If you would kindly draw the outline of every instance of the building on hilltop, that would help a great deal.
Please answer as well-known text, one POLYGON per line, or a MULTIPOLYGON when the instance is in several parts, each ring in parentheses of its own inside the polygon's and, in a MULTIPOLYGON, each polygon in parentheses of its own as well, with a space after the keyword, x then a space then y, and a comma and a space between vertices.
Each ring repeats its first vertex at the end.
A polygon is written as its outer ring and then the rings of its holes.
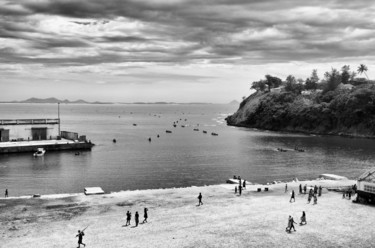
POLYGON ((364 173, 358 178, 357 185, 357 201, 362 202, 375 203, 375 167, 374 167, 364 173))

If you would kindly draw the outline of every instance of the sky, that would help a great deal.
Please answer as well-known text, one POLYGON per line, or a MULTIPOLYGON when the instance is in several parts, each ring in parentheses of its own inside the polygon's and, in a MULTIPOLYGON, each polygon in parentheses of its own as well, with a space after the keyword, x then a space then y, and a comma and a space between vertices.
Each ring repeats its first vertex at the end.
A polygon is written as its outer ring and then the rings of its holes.
POLYGON ((311 0, 307 1, 293 0, 104 0, 0 0, 0 82, 1 92, 0 101, 23 100, 32 97, 44 98, 55 97, 59 99, 120 102, 154 102, 158 101, 177 102, 199 102, 226 103, 249 95, 252 82, 263 78, 267 74, 284 79, 289 75, 304 79, 310 76, 313 69, 317 69, 319 77, 323 78, 324 72, 347 65, 355 72, 361 63, 368 66, 367 74, 371 80, 375 77, 375 1, 361 0, 311 0))

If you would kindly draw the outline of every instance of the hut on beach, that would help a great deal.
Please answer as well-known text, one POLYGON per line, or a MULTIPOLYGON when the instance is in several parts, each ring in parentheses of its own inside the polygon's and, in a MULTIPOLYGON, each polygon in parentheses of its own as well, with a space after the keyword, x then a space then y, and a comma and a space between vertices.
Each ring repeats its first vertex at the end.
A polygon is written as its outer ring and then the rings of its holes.
POLYGON ((375 166, 364 173, 358 178, 357 185, 357 201, 361 202, 374 203, 375 203, 375 166))

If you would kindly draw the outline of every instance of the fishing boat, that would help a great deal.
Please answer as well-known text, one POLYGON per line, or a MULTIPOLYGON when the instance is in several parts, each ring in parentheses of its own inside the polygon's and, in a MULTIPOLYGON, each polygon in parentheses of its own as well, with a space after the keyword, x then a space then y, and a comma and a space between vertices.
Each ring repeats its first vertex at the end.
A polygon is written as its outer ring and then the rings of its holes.
POLYGON ((43 156, 45 153, 46 152, 44 148, 38 148, 37 151, 32 155, 35 157, 43 156))
POLYGON ((196 128, 192 130, 196 131, 200 131, 199 130, 198 128, 196 128))
POLYGON ((208 132, 204 130, 203 129, 203 133, 207 134, 206 133, 208 132))
POLYGON ((166 133, 172 133, 172 131, 168 130, 166 130, 166 133))
POLYGON ((214 132, 212 132, 211 135, 216 136, 218 136, 218 134, 214 132))

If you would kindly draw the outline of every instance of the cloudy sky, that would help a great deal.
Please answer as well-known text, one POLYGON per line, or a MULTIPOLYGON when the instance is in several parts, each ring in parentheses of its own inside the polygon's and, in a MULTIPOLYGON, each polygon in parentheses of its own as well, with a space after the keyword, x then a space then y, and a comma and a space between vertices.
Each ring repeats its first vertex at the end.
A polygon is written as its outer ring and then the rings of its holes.
POLYGON ((302 78, 308 77, 313 69, 317 68, 320 77, 333 67, 338 69, 347 64, 355 71, 360 63, 366 64, 369 69, 367 74, 371 78, 375 78, 375 2, 364 0, 312 0, 306 1, 294 0, 48 0, 0 0, 0 80, 1 92, 0 101, 25 99, 31 97, 53 97, 72 100, 78 99, 120 102, 149 101, 202 102, 225 103, 249 94, 251 82, 263 78, 266 73, 285 79, 289 73, 302 78))

